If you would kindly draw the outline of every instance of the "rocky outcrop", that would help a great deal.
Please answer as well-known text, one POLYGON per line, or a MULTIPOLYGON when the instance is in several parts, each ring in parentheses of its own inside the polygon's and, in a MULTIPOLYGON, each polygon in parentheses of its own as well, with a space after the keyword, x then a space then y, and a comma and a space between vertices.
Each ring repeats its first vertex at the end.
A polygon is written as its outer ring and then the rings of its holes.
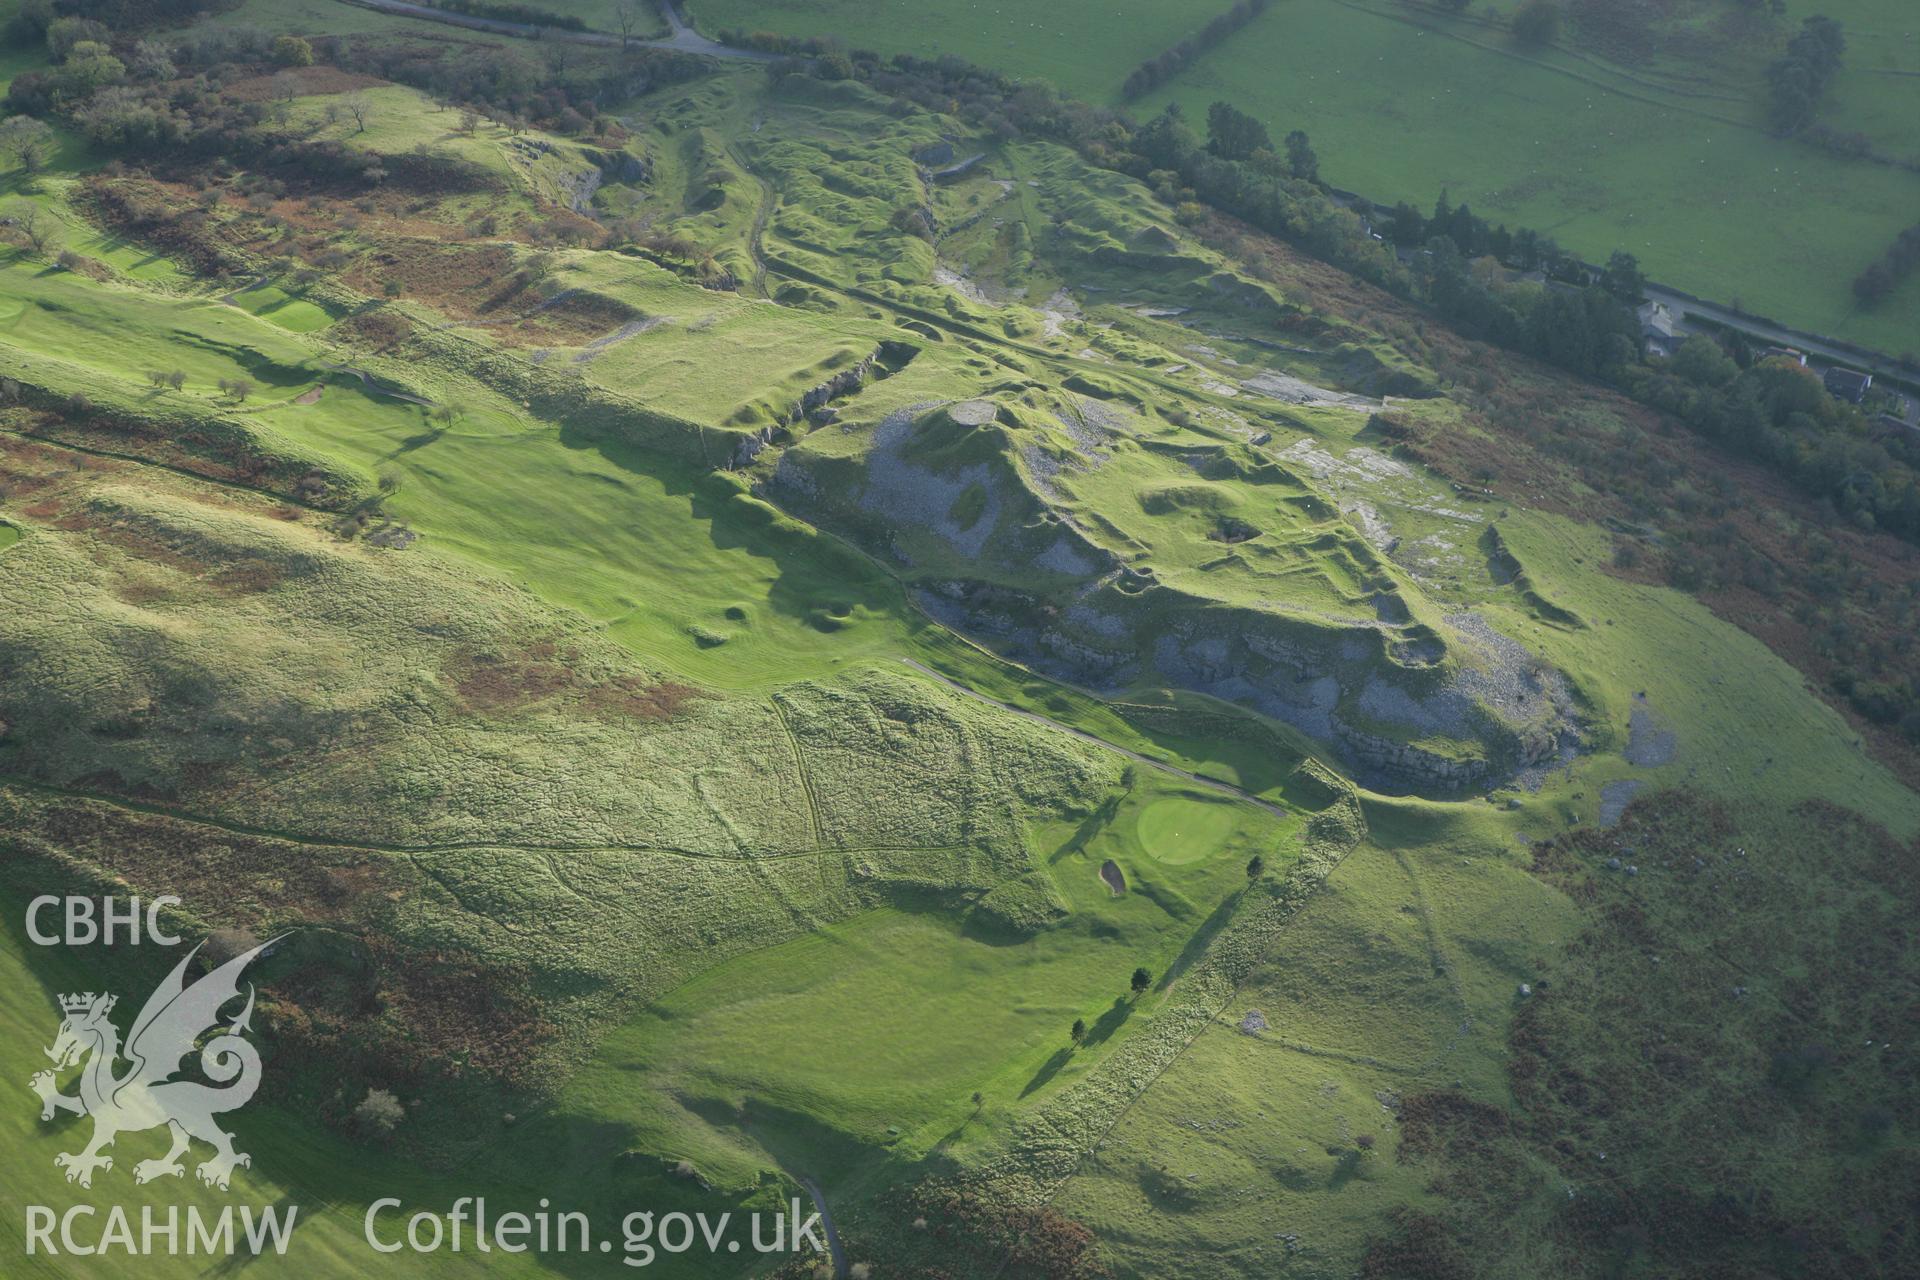
POLYGON ((1371 779, 1388 791, 1404 790, 1423 793, 1454 794, 1485 783, 1491 768, 1486 758, 1449 758, 1416 746, 1367 734, 1341 722, 1336 728, 1346 762, 1362 780, 1371 779))
POLYGON ((800 398, 782 417, 782 425, 790 425, 808 417, 831 402, 860 390, 874 375, 887 376, 909 363, 918 353, 918 348, 903 343, 883 342, 865 357, 804 392, 800 398))
MULTIPOLYGON (((1059 445, 1058 431, 1010 400, 981 400, 905 407, 876 425, 864 456, 802 444, 784 453, 767 487, 801 515, 843 534, 900 568, 925 612, 1016 662, 1068 683, 1110 695, 1142 686, 1184 689, 1217 697, 1293 726, 1337 756, 1359 782, 1382 792, 1452 797, 1546 770, 1578 749, 1581 729, 1566 679, 1512 640, 1471 617, 1437 618, 1377 555, 1331 528, 1309 539, 1308 551, 1338 564, 1356 609, 1211 595, 1193 587, 1194 577, 1120 556, 1073 505, 1059 502, 1052 478, 1096 465, 1059 445)), ((1227 451, 1185 447, 1174 457, 1198 477, 1140 491, 1143 509, 1251 541, 1260 530, 1229 524, 1206 480, 1230 477, 1283 486, 1301 508, 1324 501, 1274 464, 1250 462, 1227 451)))
POLYGON ((1397 632, 1426 630, 1286 617, 1190 597, 1152 581, 1129 593, 1116 570, 1063 610, 1049 597, 971 580, 951 579, 923 585, 917 599, 933 616, 1046 675, 1101 692, 1114 692, 1144 681, 1207 693, 1292 725, 1331 749, 1360 782, 1379 791, 1448 797, 1511 780, 1563 763, 1578 746, 1582 730, 1564 679, 1503 636, 1504 653, 1476 633, 1457 636, 1461 643, 1450 647, 1437 635, 1418 643, 1435 646, 1447 661, 1410 666, 1396 656, 1409 645, 1397 632))

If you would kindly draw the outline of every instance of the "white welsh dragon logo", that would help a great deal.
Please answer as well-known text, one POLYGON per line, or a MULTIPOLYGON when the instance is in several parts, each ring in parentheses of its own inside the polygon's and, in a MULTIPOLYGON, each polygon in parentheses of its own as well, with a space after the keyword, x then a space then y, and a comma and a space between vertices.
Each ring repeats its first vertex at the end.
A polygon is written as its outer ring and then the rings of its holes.
POLYGON ((45 1051, 56 1066, 33 1076, 28 1084, 41 1097, 43 1122, 63 1111, 89 1116, 95 1121, 91 1140, 81 1152, 55 1156, 68 1181, 89 1188, 95 1169, 112 1170, 112 1157, 103 1153, 119 1135, 167 1125, 173 1145, 164 1157, 140 1161, 134 1169, 136 1183, 185 1174, 181 1159, 195 1138, 216 1148, 214 1156, 196 1168, 201 1181, 226 1191, 234 1167, 251 1165, 250 1156, 235 1151, 231 1136, 216 1123, 215 1116, 246 1105, 258 1088, 262 1066, 257 1049, 240 1034, 249 1030, 255 995, 249 983, 244 1008, 224 1026, 219 1025, 219 1010, 240 995, 239 977, 248 964, 280 940, 275 939, 230 960, 188 987, 183 977, 199 947, 195 947, 149 997, 129 1032, 124 1049, 109 1016, 118 998, 107 994, 64 995, 59 999, 64 1018, 54 1045, 45 1051), (216 1032, 200 1048, 199 1061, 205 1076, 219 1086, 172 1078, 208 1031, 216 1032), (55 1075, 89 1054, 74 1097, 60 1094, 55 1075), (131 1065, 122 1075, 114 1070, 121 1057, 131 1065))

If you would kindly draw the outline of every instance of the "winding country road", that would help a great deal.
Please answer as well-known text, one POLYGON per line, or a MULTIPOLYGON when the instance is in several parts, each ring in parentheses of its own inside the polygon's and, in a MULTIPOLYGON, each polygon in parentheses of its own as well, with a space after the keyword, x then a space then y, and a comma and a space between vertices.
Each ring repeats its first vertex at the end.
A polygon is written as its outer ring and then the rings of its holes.
POLYGON ((830 1213, 823 1191, 811 1178, 798 1178, 802 1187, 807 1191, 820 1215, 827 1239, 835 1277, 847 1277, 849 1273, 846 1255, 830 1213))
POLYGON ((666 38, 629 38, 613 33, 588 30, 576 31, 452 12, 404 0, 340 0, 345 3, 380 12, 447 24, 472 30, 539 40, 617 48, 654 48, 740 61, 773 62, 779 55, 725 45, 702 36, 685 22, 676 5, 667 0, 659 5, 671 32, 666 38))

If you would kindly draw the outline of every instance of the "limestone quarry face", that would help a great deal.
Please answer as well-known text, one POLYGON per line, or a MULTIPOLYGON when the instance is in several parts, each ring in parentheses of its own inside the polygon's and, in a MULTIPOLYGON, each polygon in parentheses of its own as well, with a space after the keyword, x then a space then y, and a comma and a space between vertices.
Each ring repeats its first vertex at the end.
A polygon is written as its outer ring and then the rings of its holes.
MULTIPOLYGON (((891 413, 868 429, 864 453, 852 461, 789 448, 768 480, 769 494, 821 526, 844 534, 895 566, 909 581, 918 605, 937 620, 1046 676, 1111 696, 1147 685, 1209 694, 1295 727, 1327 748, 1365 785, 1382 792, 1451 796, 1513 782, 1530 785, 1577 754, 1583 735, 1568 679, 1473 613, 1435 615, 1415 584, 1399 580, 1362 545, 1352 560, 1372 583, 1358 610, 1344 615, 1199 593, 1190 574, 1173 586, 1138 552, 1124 558, 1081 523, 1056 484, 1059 477, 1104 466, 1128 424, 1109 407, 1070 402, 1048 418, 1053 435, 1036 437, 1018 412, 990 400, 916 404, 891 413)), ((1399 482, 1403 464, 1362 449, 1359 461, 1337 461, 1306 450, 1295 455, 1317 479, 1366 468, 1399 482)), ((1205 494, 1177 484, 1148 498, 1156 510, 1203 509, 1205 494)), ((1226 467, 1220 456, 1185 459, 1202 483, 1226 467)))

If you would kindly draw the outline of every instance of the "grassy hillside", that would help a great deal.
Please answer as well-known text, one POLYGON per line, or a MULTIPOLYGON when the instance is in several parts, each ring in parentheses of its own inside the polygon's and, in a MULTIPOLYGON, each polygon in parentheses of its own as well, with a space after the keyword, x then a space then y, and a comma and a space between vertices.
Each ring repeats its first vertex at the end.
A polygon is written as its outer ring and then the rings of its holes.
MULTIPOLYGON (((634 1208, 748 1212, 817 1194, 872 1275, 1349 1275, 1423 1228, 1465 1248, 1492 1217, 1423 1122, 1442 1096, 1522 1119, 1548 1106, 1513 1074, 1514 1039, 1556 1009, 1542 1053, 1600 1056, 1610 990, 1581 973, 1614 894, 1663 894, 1689 844, 1645 855, 1676 792, 1728 811, 1709 838, 1733 846, 1843 805, 1864 842, 1911 840, 1920 810, 1892 750, 1715 596, 1666 586, 1616 547, 1683 548, 1706 498, 1622 487, 1592 462, 1572 479, 1527 428, 1577 409, 1582 443, 1643 430, 1639 409, 1573 380, 1466 345, 1335 274, 1185 223, 1146 187, 1042 142, 1000 140, 854 85, 783 76, 724 67, 617 104, 620 130, 582 137, 458 117, 413 88, 378 83, 364 132, 325 112, 339 82, 305 84, 287 114, 382 164, 384 179, 169 164, 97 170, 82 151, 15 188, 99 269, 13 243, 0 273, 0 855, 7 1070, 37 1070, 61 990, 142 991, 170 961, 148 949, 79 955, 25 944, 19 901, 50 889, 179 894, 183 934, 297 939, 260 971, 269 1092, 233 1124, 256 1157, 232 1200, 311 1206, 296 1254, 247 1264, 262 1275, 366 1275, 358 1218, 382 1194, 442 1213, 459 1194, 588 1211, 603 1232, 634 1208), (977 167, 939 183, 913 157, 944 138, 977 167), (404 1116, 385 1133, 354 1118, 369 1090, 393 1091, 404 1116)), ((5 1129, 2 1245, 17 1249, 23 1204, 222 1202, 211 1191, 131 1184, 139 1137, 84 1191, 52 1166, 86 1122, 39 1123, 24 1092, 5 1129)), ((1892 619, 1912 594, 1898 543, 1830 528, 1771 489, 1754 501, 1796 569, 1865 548, 1827 605, 1892 619)), ((1769 871, 1847 921, 1862 869, 1768 836, 1769 871)), ((1755 1195, 1787 1195, 1802 1129, 1781 1123, 1750 1139, 1755 1195)), ((1729 1059, 1719 1087, 1771 1118, 1800 1104, 1755 1057, 1729 1059)), ((482 1259, 512 1275, 625 1273, 616 1251, 482 1259)), ((1904 1134, 1912 1082, 1891 1074, 1833 1079, 1831 1120, 1881 1088, 1904 1134)), ((1499 1245, 1516 1275, 1563 1229, 1540 1198, 1499 1245)), ((1550 1191, 1578 1159, 1515 1130, 1511 1158, 1550 1191)), ((771 1263, 703 1251, 660 1264, 685 1275, 764 1275, 771 1263)), ((1828 1184, 1896 1171, 1891 1144, 1827 1159, 1828 1184)), ((475 1254, 379 1259, 395 1275, 464 1274, 475 1254)), ((1670 431, 1662 474, 1701 477, 1713 454, 1670 431)), ((64 1259, 12 1261, 34 1275, 90 1274, 64 1259)), ((1777 961, 1809 971, 1832 958, 1811 944, 1777 961)))

